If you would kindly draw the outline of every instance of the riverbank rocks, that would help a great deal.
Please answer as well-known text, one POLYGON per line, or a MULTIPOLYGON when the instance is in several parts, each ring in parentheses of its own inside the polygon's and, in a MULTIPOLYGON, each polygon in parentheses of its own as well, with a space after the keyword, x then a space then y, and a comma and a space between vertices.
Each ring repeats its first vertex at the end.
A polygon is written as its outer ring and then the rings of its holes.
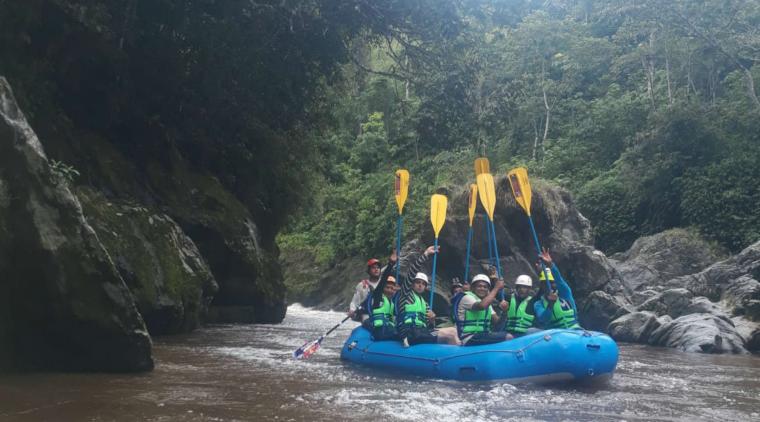
POLYGON ((655 345, 678 348, 684 351, 691 352, 714 353, 747 353, 744 345, 745 341, 736 331, 733 323, 729 320, 712 314, 699 313, 685 315, 665 323, 652 332, 648 340, 650 344, 655 345))
MULTIPOLYGON (((634 304, 638 302, 637 311, 647 311, 659 316, 667 316, 673 320, 651 333, 650 338, 639 339, 652 344, 680 348, 684 350, 708 353, 742 353, 759 350, 758 335, 760 328, 760 316, 757 309, 760 304, 760 284, 756 278, 760 269, 760 241, 750 246, 736 255, 711 265, 694 274, 682 275, 649 285, 639 284, 647 289, 634 293, 649 292, 643 301, 633 299, 634 304)), ((622 340, 628 339, 628 331, 643 330, 648 321, 638 318, 624 316, 610 323, 610 333, 616 338, 622 340), (636 324, 643 325, 637 329, 636 324)))
POLYGON ((17 105, 8 82, 0 76, 0 235, 0 305, 0 369, 44 369, 110 371, 139 371, 152 369, 151 344, 144 322, 134 304, 132 296, 98 237, 83 215, 80 203, 68 186, 67 168, 48 160, 40 142, 17 105))
MULTIPOLYGON (((608 329, 609 335, 619 341, 639 343, 647 343, 651 333, 662 325, 662 321, 654 313, 646 311, 637 311, 625 315, 615 320, 609 324, 608 329)), ((668 322, 672 319, 666 317, 668 322)))
POLYGON ((170 151, 166 160, 149 162, 147 172, 151 188, 161 200, 162 209, 176 221, 201 252, 219 286, 211 304, 208 321, 278 323, 284 318, 286 309, 285 296, 286 290, 278 260, 279 251, 274 243, 265 242, 253 217, 246 207, 236 198, 212 175, 193 171, 176 151, 170 151))
POLYGON ((144 319, 151 335, 173 334, 187 332, 199 327, 206 317, 208 305, 218 290, 218 286, 206 262, 193 242, 169 216, 135 203, 110 201, 94 189, 79 187, 76 194, 81 200, 88 220, 105 246, 134 297, 137 307, 144 319))
POLYGON ((680 229, 672 229, 654 235, 642 237, 636 240, 628 251, 612 255, 611 262, 624 280, 627 291, 631 294, 662 286, 668 281, 676 277, 693 274, 702 270, 724 257, 723 252, 707 242, 691 231, 680 229))

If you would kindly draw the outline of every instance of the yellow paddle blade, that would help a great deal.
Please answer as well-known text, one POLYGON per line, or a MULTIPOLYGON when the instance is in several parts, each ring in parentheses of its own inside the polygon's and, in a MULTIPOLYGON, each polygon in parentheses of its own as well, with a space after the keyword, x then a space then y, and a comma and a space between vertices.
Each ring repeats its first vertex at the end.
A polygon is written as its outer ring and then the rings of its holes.
POLYGON ((496 198, 493 177, 490 173, 483 173, 477 176, 478 195, 488 215, 490 220, 493 220, 493 216, 496 198))
POLYGON ((431 198, 431 212, 430 216, 432 225, 435 233, 435 237, 438 238, 440 231, 445 223, 447 207, 447 197, 443 195, 439 194, 434 194, 431 198))
POLYGON ((395 172, 395 197, 398 208, 399 215, 402 214, 403 208, 408 195, 409 177, 409 172, 404 169, 400 169, 395 172))
POLYGON ((481 158, 477 158, 474 162, 475 174, 477 176, 484 173, 490 173, 490 166, 488 158, 484 157, 479 157, 481 158))
POLYGON ((519 167, 508 172, 508 179, 514 196, 516 201, 525 211, 529 217, 531 214, 531 198, 532 194, 527 172, 527 168, 519 167))
POLYGON ((470 187, 468 200, 469 222, 469 226, 472 227, 477 204, 477 197, 478 188, 476 184, 471 184, 470 187))

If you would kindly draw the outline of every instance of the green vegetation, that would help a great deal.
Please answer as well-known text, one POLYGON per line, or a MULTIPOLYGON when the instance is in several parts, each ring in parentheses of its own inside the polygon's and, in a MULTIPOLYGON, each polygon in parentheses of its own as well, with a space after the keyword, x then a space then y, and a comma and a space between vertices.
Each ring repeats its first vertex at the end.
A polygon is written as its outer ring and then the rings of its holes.
POLYGON ((347 0, 231 1, 164 0, 89 1, 31 0, 16 4, 0 0, 0 73, 9 79, 47 150, 67 179, 80 172, 74 183, 91 184, 120 196, 149 197, 156 194, 147 174, 155 166, 168 167, 176 151, 198 173, 211 175, 252 213, 268 246, 287 223, 279 245, 309 251, 322 263, 352 255, 386 252, 394 233, 395 209, 391 192, 393 170, 407 167, 413 175, 404 231, 415 235, 425 223, 429 197, 438 188, 457 189, 471 180, 473 158, 484 153, 499 173, 517 164, 528 166, 531 174, 561 184, 575 193, 581 209, 594 224, 597 246, 608 252, 623 250, 637 237, 670 228, 691 226, 734 251, 758 239, 755 172, 760 154, 760 101, 757 94, 760 4, 740 0, 658 1, 347 0), (120 177, 94 154, 96 141, 110 144, 96 148, 126 157, 124 167, 141 175, 135 178, 120 177))
POLYGON ((483 152, 490 158, 492 171, 503 171, 517 164, 527 165, 531 173, 573 190, 583 213, 592 220, 597 246, 609 253, 626 249, 638 237, 676 227, 690 227, 735 252, 760 238, 760 213, 757 209, 760 150, 760 104, 755 86, 760 74, 760 39, 755 30, 760 20, 760 5, 744 1, 585 1, 470 1, 457 1, 458 33, 436 44, 409 43, 402 34, 366 44, 341 71, 340 83, 325 91, 324 101, 333 123, 312 136, 324 159, 311 201, 278 238, 283 248, 304 248, 313 252, 322 263, 354 254, 383 254, 392 243, 396 212, 392 196, 393 170, 403 167, 411 171, 411 189, 405 226, 406 236, 416 234, 426 225, 429 196, 439 187, 452 188, 472 180, 472 160, 483 152))

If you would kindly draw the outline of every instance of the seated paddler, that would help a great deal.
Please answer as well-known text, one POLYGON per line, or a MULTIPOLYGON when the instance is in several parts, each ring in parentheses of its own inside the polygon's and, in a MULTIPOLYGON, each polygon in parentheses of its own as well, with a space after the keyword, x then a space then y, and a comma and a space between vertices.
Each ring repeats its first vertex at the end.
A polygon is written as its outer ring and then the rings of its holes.
POLYGON ((430 246, 410 265, 407 275, 400 282, 401 290, 397 293, 396 312, 396 321, 398 334, 404 346, 426 343, 440 343, 459 344, 457 337, 446 330, 436 331, 434 327, 435 323, 435 314, 430 310, 427 302, 424 297, 429 283, 427 275, 420 271, 428 260, 436 251, 434 247, 430 246))
POLYGON ((372 333, 373 339, 376 341, 397 339, 395 323, 395 308, 392 298, 396 290, 396 279, 391 274, 395 267, 397 259, 396 250, 390 255, 388 264, 385 268, 376 287, 368 297, 365 304, 365 309, 368 309, 369 318, 361 324, 372 333))
MULTIPOLYGON (((477 274, 470 283, 471 291, 465 292, 457 297, 452 305, 455 310, 454 315, 457 332, 462 344, 466 346, 495 343, 511 339, 511 335, 503 331, 492 331, 492 326, 498 326, 499 318, 494 311, 492 305, 504 285, 504 279, 496 278, 492 289, 490 278, 484 274, 477 274)), ((507 303, 503 300, 499 305, 502 310, 506 309, 507 303)))
POLYGON ((535 300, 534 307, 536 318, 541 326, 546 329, 562 328, 567 329, 582 329, 578 321, 577 307, 570 287, 561 274, 557 266, 552 260, 548 250, 544 249, 543 253, 539 257, 539 261, 536 263, 540 282, 540 300, 535 300), (546 268, 546 275, 542 268, 546 268))

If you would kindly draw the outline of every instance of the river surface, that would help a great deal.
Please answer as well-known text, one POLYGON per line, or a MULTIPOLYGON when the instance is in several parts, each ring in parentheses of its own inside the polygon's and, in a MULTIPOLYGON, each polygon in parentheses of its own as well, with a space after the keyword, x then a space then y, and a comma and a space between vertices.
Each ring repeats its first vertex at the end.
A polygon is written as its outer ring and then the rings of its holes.
POLYGON ((341 344, 356 323, 348 321, 324 341, 322 349, 306 361, 293 360, 290 353, 306 341, 314 339, 343 318, 341 313, 314 311, 293 304, 281 325, 223 325, 207 327, 191 334, 154 339, 155 371, 144 374, 37 374, 0 377, 0 420, 19 421, 252 421, 265 420, 288 421, 376 420, 381 421, 447 421, 556 420, 581 421, 628 420, 691 421, 695 420, 760 421, 760 357, 687 354, 674 350, 621 343, 620 360, 614 378, 600 387, 514 386, 500 382, 468 383, 387 376, 339 361, 341 344))

